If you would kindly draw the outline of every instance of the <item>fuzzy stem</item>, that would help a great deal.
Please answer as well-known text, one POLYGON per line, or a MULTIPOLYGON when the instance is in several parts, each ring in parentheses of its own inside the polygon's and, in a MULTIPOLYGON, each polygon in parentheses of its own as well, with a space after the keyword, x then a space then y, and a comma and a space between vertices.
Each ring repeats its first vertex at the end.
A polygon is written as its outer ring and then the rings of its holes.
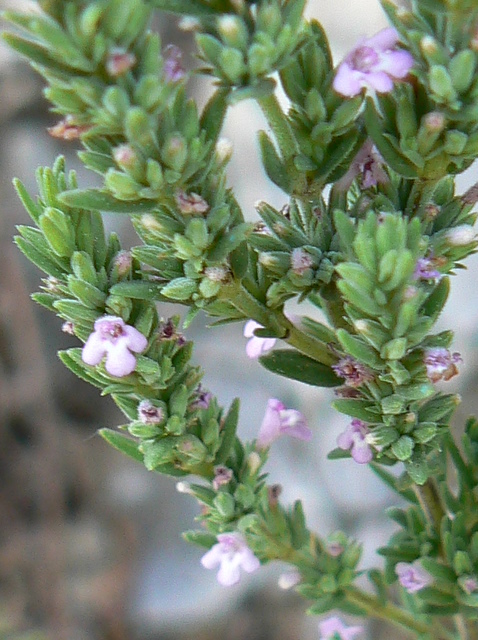
POLYGON ((275 93, 257 100, 273 132, 280 150, 283 159, 287 161, 297 150, 297 143, 289 123, 275 95, 275 93))
MULTIPOLYGON (((410 633, 417 634, 415 633, 424 634, 430 632, 430 626, 424 622, 417 619, 417 617, 389 602, 384 604, 375 596, 355 588, 351 588, 346 591, 347 600, 351 603, 357 605, 366 611, 368 616, 384 620, 402 628, 407 629, 410 633)), ((436 640, 439 640, 439 636, 436 636, 436 640)))
POLYGON ((441 521, 445 513, 439 493, 435 483, 431 478, 422 485, 415 485, 414 489, 423 512, 431 528, 435 531, 439 531, 440 529, 441 521))

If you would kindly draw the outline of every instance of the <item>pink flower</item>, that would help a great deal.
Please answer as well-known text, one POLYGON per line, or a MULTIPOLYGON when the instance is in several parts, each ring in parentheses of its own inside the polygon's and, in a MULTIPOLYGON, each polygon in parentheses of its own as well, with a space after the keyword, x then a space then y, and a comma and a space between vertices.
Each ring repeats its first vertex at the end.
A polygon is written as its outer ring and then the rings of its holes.
POLYGON ((435 347, 424 350, 424 363, 426 367, 428 377, 431 382, 437 382, 441 380, 447 381, 458 374, 457 364, 463 361, 459 352, 452 353, 447 349, 443 347, 435 347))
POLYGON ((164 51, 164 73, 166 78, 171 82, 177 82, 185 77, 186 73, 182 63, 182 52, 180 48, 174 45, 168 45, 164 51))
POLYGON ((278 438, 282 435, 289 435, 296 438, 307 441, 311 439, 312 433, 308 427, 304 417, 299 411, 291 409, 287 409, 283 403, 276 399, 269 399, 266 410, 258 435, 255 446, 259 449, 266 449, 278 438))
POLYGON ((136 359, 132 352, 141 353, 146 349, 148 342, 145 336, 132 326, 125 324, 121 317, 105 316, 95 321, 94 331, 89 337, 82 350, 82 360, 87 364, 95 366, 101 362, 102 358, 106 355, 105 369, 111 375, 117 377, 123 377, 133 372, 136 367, 136 359))
POLYGON ((320 640, 334 640, 337 636, 342 640, 353 640, 359 634, 363 632, 363 627, 359 626, 346 626, 337 616, 333 616, 319 623, 320 640))
POLYGON ((337 375, 345 379, 346 384, 352 387, 358 387, 367 382, 373 380, 373 374, 370 369, 350 356, 345 356, 338 361, 332 368, 337 375))
POLYGON ((259 560, 248 546, 243 536, 237 532, 230 532, 217 535, 218 543, 213 546, 201 559, 201 564, 207 569, 213 569, 219 566, 217 577, 218 582, 224 586, 231 586, 239 582, 240 578, 240 568, 249 573, 256 571, 260 566, 259 560))
POLYGON ((334 89, 339 93, 348 97, 356 96, 365 88, 373 92, 386 93, 393 89, 394 79, 404 79, 415 62, 409 52, 396 49, 398 41, 398 33, 391 27, 383 30, 374 36, 361 42, 350 52, 339 66, 333 82, 334 89))
POLYGON ((397 574, 400 585, 406 589, 410 593, 414 593, 424 588, 432 582, 432 577, 421 566, 417 560, 412 563, 400 562, 395 566, 395 573, 397 574))
POLYGON ((358 419, 353 419, 345 431, 338 436, 337 440, 337 444, 342 450, 351 450, 351 455, 355 462, 362 464, 366 464, 372 461, 373 455, 372 450, 367 440, 367 436, 369 433, 369 429, 365 423, 358 419))
POLYGON ((276 340, 275 338, 262 338, 254 335, 254 331, 259 328, 263 328, 261 325, 253 320, 249 320, 245 325, 243 335, 249 339, 246 346, 246 353, 250 359, 254 359, 258 358, 265 353, 274 347, 276 340))
POLYGON ((436 261, 432 258, 428 258, 424 257, 418 259, 416 265, 414 273, 414 278, 421 280, 437 280, 441 279, 442 275, 438 270, 434 268, 436 261))
POLYGON ((358 177, 358 183, 361 189, 367 189, 378 185, 387 183, 389 179, 383 167, 384 161, 374 145, 371 139, 367 139, 355 157, 348 171, 336 184, 336 188, 340 191, 347 191, 350 187, 354 179, 358 177))

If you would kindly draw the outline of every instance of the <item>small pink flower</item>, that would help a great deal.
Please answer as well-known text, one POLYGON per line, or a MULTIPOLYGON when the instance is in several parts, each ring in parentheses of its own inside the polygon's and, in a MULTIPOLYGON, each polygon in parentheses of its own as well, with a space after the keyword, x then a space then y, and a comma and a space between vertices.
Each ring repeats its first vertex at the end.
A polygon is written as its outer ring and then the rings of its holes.
POLYGON ((200 383, 195 390, 195 397, 193 401, 190 406, 191 409, 207 409, 213 397, 212 393, 203 388, 200 383))
POLYGON ((114 377, 123 377, 133 372, 136 367, 136 359, 132 352, 141 353, 146 349, 148 342, 145 336, 132 326, 125 324, 121 317, 105 316, 95 321, 93 333, 89 337, 82 350, 82 360, 87 364, 94 366, 98 365, 106 354, 106 360, 105 367, 107 372, 114 377))
POLYGON ((166 78, 171 82, 177 82, 185 77, 186 73, 182 63, 182 52, 180 48, 175 45, 168 45, 164 51, 164 73, 166 78))
POLYGON ((428 258, 424 257, 418 259, 416 265, 414 273, 414 278, 421 280, 437 280, 441 279, 442 275, 438 270, 434 268, 437 261, 430 257, 428 258))
POLYGON ((350 450, 352 458, 359 464, 368 464, 373 458, 373 452, 367 440, 367 437, 370 431, 365 423, 358 419, 353 419, 345 431, 338 436, 337 441, 337 445, 344 450, 350 450))
POLYGON ((266 410, 258 435, 255 446, 259 449, 266 449, 278 438, 282 435, 288 435, 306 441, 310 440, 312 436, 312 432, 308 427, 304 417, 299 411, 291 409, 287 409, 283 403, 276 399, 269 399, 266 410))
POLYGON ((219 465, 214 468, 214 478, 212 482, 212 485, 215 491, 218 491, 221 486, 224 486, 229 484, 233 477, 233 471, 229 468, 223 465, 219 465))
POLYGON ((249 320, 245 325, 243 335, 249 339, 246 346, 246 353, 250 359, 254 359, 258 358, 265 353, 274 347, 276 340, 275 338, 262 338, 254 335, 255 330, 264 327, 253 320, 249 320))
POLYGON ((339 66, 333 82, 334 89, 343 96, 352 97, 358 95, 364 87, 372 92, 385 93, 390 92, 393 88, 394 80, 405 78, 414 64, 413 58, 409 52, 397 49, 398 37, 397 31, 392 28, 386 28, 374 36, 361 42, 350 52, 339 66))
POLYGON ((395 573, 397 574, 400 585, 406 589, 410 593, 414 593, 424 588, 432 582, 432 577, 420 566, 418 559, 412 563, 400 562, 395 566, 395 573))
POLYGON ((319 623, 320 640, 334 640, 338 636, 342 640, 353 640, 359 634, 363 632, 363 627, 359 626, 346 626, 337 616, 333 616, 319 623))
POLYGON ((370 369, 350 356, 345 356, 338 361, 332 368, 338 376, 344 378, 347 385, 351 387, 358 387, 367 382, 373 380, 373 375, 370 369))
POLYGON ((259 560, 248 546, 243 536, 237 532, 230 532, 217 535, 218 543, 213 546, 201 559, 201 564, 207 569, 213 569, 219 566, 217 577, 218 582, 224 586, 231 586, 238 583, 240 579, 240 568, 249 573, 256 571, 260 566, 259 560))
POLYGON ((348 171, 336 184, 336 188, 340 191, 347 191, 350 187, 354 179, 358 178, 358 183, 361 189, 366 189, 377 186, 379 184, 386 184, 389 179, 383 167, 384 163, 383 159, 374 145, 371 139, 367 139, 355 157, 348 171))
POLYGON ((122 48, 114 48, 109 53, 106 62, 106 69, 109 75, 113 77, 117 77, 126 73, 136 64, 136 56, 132 53, 122 48))
POLYGON ((443 347, 435 347, 424 350, 424 363, 426 367, 428 378, 434 383, 442 380, 447 381, 458 374, 457 364, 462 362, 462 357, 458 352, 450 353, 450 351, 443 347))
POLYGON ((146 399, 144 399, 139 403, 138 408, 138 420, 144 424, 151 425, 160 424, 164 419, 164 413, 163 409, 152 404, 152 402, 146 399))

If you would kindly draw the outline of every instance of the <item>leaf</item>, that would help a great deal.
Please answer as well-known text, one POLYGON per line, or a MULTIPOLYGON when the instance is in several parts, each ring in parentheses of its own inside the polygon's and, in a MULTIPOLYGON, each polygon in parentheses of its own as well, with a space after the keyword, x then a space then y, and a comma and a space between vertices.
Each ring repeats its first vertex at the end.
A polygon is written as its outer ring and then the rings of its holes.
POLYGON ((138 450, 138 446, 137 442, 126 436, 113 430, 106 428, 98 430, 99 435, 114 448, 137 461, 143 462, 144 458, 142 453, 138 450))
POLYGON ((221 434, 221 443, 215 457, 215 464, 221 464, 225 462, 229 456, 235 439, 239 415, 239 410, 240 402, 238 398, 235 398, 232 403, 230 408, 224 420, 220 434, 221 434))
POLYGON ((116 200, 109 192, 96 189, 88 189, 84 190, 76 189, 75 190, 67 191, 59 195, 59 200, 64 204, 70 207, 103 211, 118 213, 134 214, 153 211, 156 206, 156 202, 149 200, 125 201, 116 200))
POLYGON ((271 181, 284 191, 286 193, 291 193, 291 180, 289 176, 282 160, 279 156, 271 140, 264 131, 259 131, 258 138, 261 154, 262 163, 267 174, 271 181))
POLYGON ((132 281, 128 282, 122 282, 115 285, 110 289, 110 294, 127 298, 152 301, 163 300, 168 299, 161 294, 164 285, 141 281, 132 281))
POLYGON ((395 171, 406 178, 417 178, 417 172, 414 166, 407 160, 403 156, 399 155, 393 146, 384 136, 381 127, 383 121, 376 112, 371 101, 367 99, 367 105, 364 114, 365 123, 369 134, 383 158, 388 162, 395 171))
POLYGON ((286 349, 282 350, 276 350, 259 358, 259 362, 268 370, 279 375, 308 384, 321 387, 333 387, 341 385, 342 381, 334 372, 332 368, 296 351, 286 349))

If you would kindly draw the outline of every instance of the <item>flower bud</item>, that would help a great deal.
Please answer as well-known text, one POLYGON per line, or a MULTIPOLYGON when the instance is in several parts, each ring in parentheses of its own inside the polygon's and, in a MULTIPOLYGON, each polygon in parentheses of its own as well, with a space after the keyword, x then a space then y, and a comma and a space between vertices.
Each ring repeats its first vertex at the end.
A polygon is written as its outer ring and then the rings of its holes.
POLYGON ((126 74, 136 63, 136 55, 121 48, 114 48, 109 53, 106 62, 106 69, 109 75, 113 77, 117 77, 126 74))
POLYGON ((452 246, 465 246, 475 241, 477 236, 472 226, 470 225, 460 225, 451 229, 447 232, 445 236, 448 243, 452 246))

